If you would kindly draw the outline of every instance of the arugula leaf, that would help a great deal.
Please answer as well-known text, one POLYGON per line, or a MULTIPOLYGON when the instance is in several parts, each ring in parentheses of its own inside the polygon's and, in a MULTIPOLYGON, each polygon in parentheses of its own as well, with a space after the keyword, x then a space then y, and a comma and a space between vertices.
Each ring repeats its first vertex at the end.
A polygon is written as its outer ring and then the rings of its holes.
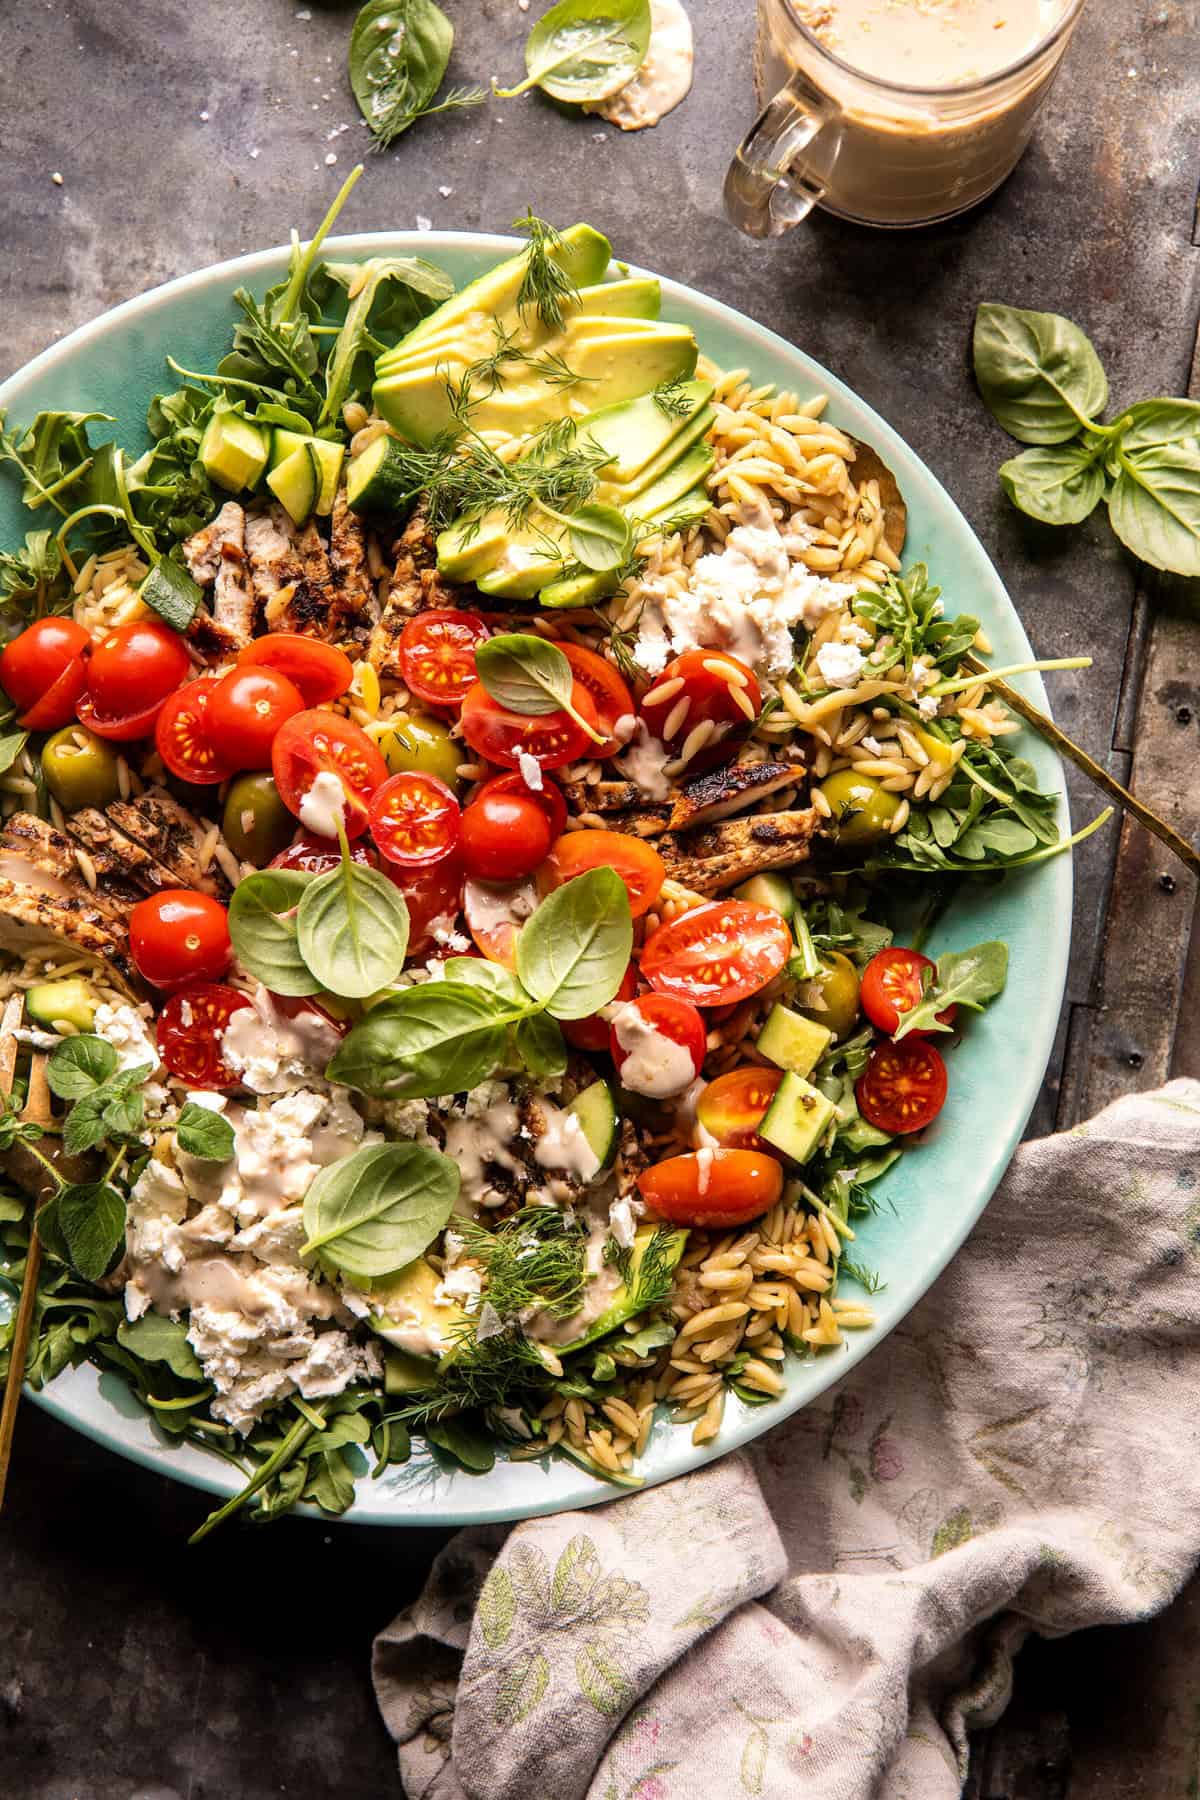
POLYGON ((951 1031, 953 1026, 940 1022, 937 1015, 952 1005, 979 1011, 1003 990, 1007 980, 1008 947, 1000 941, 984 942, 964 952, 949 952, 938 959, 936 977, 929 991, 919 1004, 903 1015, 894 1037, 896 1042, 916 1029, 928 1033, 951 1031))
POLYGON ((632 948, 632 925, 627 888, 613 869, 603 868, 588 871, 555 890, 539 906, 522 929, 517 944, 517 973, 524 987, 555 1019, 568 1020, 586 1017, 614 998, 628 964, 632 948))
POLYGON ((409 915, 404 899, 395 884, 377 870, 352 862, 344 847, 341 865, 315 877, 302 896, 295 916, 299 955, 321 986, 344 998, 366 998, 389 986, 402 971, 409 937, 409 915))
POLYGON ((525 44, 526 80, 509 89, 493 87, 497 98, 516 97, 535 85, 556 100, 578 104, 602 100, 616 94, 631 81, 648 54, 651 25, 649 0, 559 0, 536 22, 525 44))
POLYGON ((1062 315, 1029 311, 995 303, 982 303, 977 310, 973 344, 975 374, 984 402, 1002 427, 1020 441, 1030 444, 1058 444, 1071 438, 1101 414, 1108 400, 1108 383, 1102 365, 1087 335, 1062 315))
POLYGON ((106 1182, 65 1185, 55 1197, 57 1224, 65 1243, 71 1265, 85 1281, 96 1282, 108 1271, 122 1248, 124 1241, 126 1209, 120 1194, 106 1182))
POLYGON ((61 549, 54 534, 49 530, 26 532, 23 549, 15 552, 0 552, 0 604, 12 604, 35 616, 51 609, 51 591, 57 582, 62 566, 61 549))
POLYGON ((234 951, 245 969, 274 993, 299 998, 320 991, 322 982, 309 968, 300 950, 295 913, 307 888, 317 877, 314 871, 265 869, 243 879, 235 890, 228 908, 228 924, 234 951))
POLYGON ((437 304, 453 293, 453 283, 444 271, 422 259, 376 257, 359 264, 325 264, 324 273, 334 281, 344 285, 350 297, 348 310, 325 367, 325 397, 317 421, 317 431, 340 425, 343 402, 355 395, 367 392, 374 378, 374 359, 384 346, 369 325, 378 300, 396 318, 398 298, 406 302, 409 315, 400 329, 410 329, 429 308, 418 304, 418 300, 437 304))
POLYGON ((151 1311, 135 1322, 124 1321, 117 1329, 116 1337, 119 1344, 133 1355, 148 1363, 162 1363, 183 1380, 204 1381, 203 1370, 188 1340, 186 1323, 151 1311))
POLYGON ((386 148, 420 117, 479 104, 486 98, 481 89, 452 89, 440 103, 434 103, 448 65, 454 42, 453 26, 433 0, 368 0, 354 19, 349 48, 349 77, 355 100, 380 149, 386 148))
POLYGON ((369 1094, 410 1098, 435 1097, 469 1090, 492 1075, 505 1059, 508 1026, 532 1007, 527 999, 522 1009, 478 985, 446 980, 413 986, 372 1008, 365 1019, 348 1033, 327 1069, 328 1078, 369 1094))
POLYGON ((34 511, 49 500, 62 515, 83 502, 77 485, 92 469, 96 454, 90 445, 86 427, 92 421, 112 422, 112 416, 101 412, 42 411, 22 433, 6 433, 4 428, 4 414, 0 411, 0 459, 15 462, 23 477, 21 496, 24 505, 34 511), (71 489, 69 505, 61 497, 71 489))
POLYGON ((395 1272, 417 1258, 445 1226, 459 1192, 459 1170, 453 1161, 430 1148, 408 1143, 369 1146, 321 1170, 309 1189, 302 1207, 307 1240, 300 1252, 301 1256, 318 1255, 323 1265, 365 1282, 395 1272))
POLYGON ((120 1062, 115 1048, 106 1040, 94 1034, 79 1034, 60 1043, 50 1055, 46 1068, 47 1083, 58 1098, 78 1100, 97 1092, 117 1071, 120 1062))
POLYGON ((176 1125, 176 1136, 179 1148, 187 1154, 206 1160, 226 1162, 233 1156, 235 1144, 235 1134, 231 1122, 210 1107, 189 1101, 184 1105, 176 1125))

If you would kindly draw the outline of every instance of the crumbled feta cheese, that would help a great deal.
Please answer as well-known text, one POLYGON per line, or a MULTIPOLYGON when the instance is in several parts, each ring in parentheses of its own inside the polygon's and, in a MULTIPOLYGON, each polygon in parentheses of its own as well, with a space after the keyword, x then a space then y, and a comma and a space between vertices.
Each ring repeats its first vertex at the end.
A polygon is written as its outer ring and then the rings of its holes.
POLYGON ((453 1270, 447 1271, 435 1289, 434 1304, 441 1306, 461 1305, 468 1311, 472 1311, 478 1303, 481 1291, 482 1277, 480 1268, 474 1263, 467 1262, 456 1266, 453 1270))
POLYGON ((333 771, 323 770, 316 775, 310 788, 300 801, 298 812, 301 823, 315 836, 337 840, 339 826, 345 826, 346 796, 342 778, 333 771))
POLYGON ((619 1247, 626 1249, 631 1248, 635 1240, 638 1217, 644 1210, 639 1202, 628 1196, 621 1196, 613 1200, 609 1213, 609 1227, 612 1235, 619 1247))
POLYGON ((543 791, 544 783, 541 766, 533 755, 523 751, 518 756, 520 774, 526 786, 535 793, 543 791))
POLYGON ((938 699, 930 695, 921 695, 916 701, 917 709, 924 718, 931 719, 937 716, 939 705, 938 699))
POLYGON ((96 1009, 93 1032, 109 1043, 117 1053, 119 1069, 126 1070, 149 1064, 154 1069, 160 1064, 157 1046, 148 1029, 153 1023, 153 1015, 149 1007, 136 1008, 131 1005, 102 1003, 96 1009))
POLYGON ((244 1086, 259 1094, 281 1093, 300 1086, 309 1086, 322 1074, 340 1042, 336 1027, 320 1012, 309 1008, 288 1019, 279 1011, 269 993, 260 986, 251 1006, 236 1009, 220 1036, 222 1056, 244 1086))
POLYGON ((856 646, 835 641, 823 644, 817 652, 814 661, 819 674, 830 688, 852 688, 859 681, 864 663, 864 658, 860 649, 856 646))

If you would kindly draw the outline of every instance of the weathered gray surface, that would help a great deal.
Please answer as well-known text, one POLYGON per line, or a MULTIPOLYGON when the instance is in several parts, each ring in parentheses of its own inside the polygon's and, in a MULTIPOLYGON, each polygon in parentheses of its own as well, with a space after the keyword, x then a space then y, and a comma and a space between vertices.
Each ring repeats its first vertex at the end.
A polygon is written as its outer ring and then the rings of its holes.
MULTIPOLYGON (((1092 653, 1092 672, 1055 677, 1055 707, 1065 727, 1120 776, 1128 775, 1149 606, 1134 607, 1134 575, 1100 520, 1077 532, 1045 531, 1008 510, 994 476, 1010 446, 979 405, 966 373, 973 305, 990 297, 1070 312, 1094 334, 1120 400, 1185 389, 1197 318, 1194 129, 1200 48, 1195 0, 1093 0, 1034 149, 1008 186, 974 216, 926 233, 883 236, 819 218, 781 244, 750 245, 723 222, 718 195, 725 159, 752 111, 750 0, 689 0, 698 29, 698 82, 688 104, 651 135, 627 137, 529 98, 419 125, 391 154, 372 159, 344 219, 346 230, 414 226, 501 229, 528 205, 558 221, 587 216, 612 234, 622 254, 710 291, 792 338, 848 380, 910 439, 967 512, 1002 570, 1040 653, 1092 653)), ((115 1461, 28 1408, 0 1540, 0 1584, 7 1627, 0 1655, 0 1790, 27 1800, 372 1796, 395 1792, 391 1753, 371 1707, 365 1672, 369 1636, 420 1580, 432 1539, 293 1523, 181 1548, 204 1502, 115 1461)), ((0 61, 6 80, 2 371, 117 301, 169 277, 312 226, 364 143, 342 71, 353 6, 316 4, 306 22, 288 0, 37 0, 0 11, 0 61)), ((1180 1607, 1158 1626, 1031 1650, 1018 1673, 1018 1707, 979 1759, 973 1790, 980 1797, 1184 1795, 1195 1753, 1187 1662, 1195 1631, 1180 1607)), ((513 0, 444 0, 459 26, 458 81, 516 72, 528 19, 513 0)), ((1098 1002, 1099 943, 1117 837, 1112 826, 1080 852, 1071 1009, 1098 1002)), ((1066 1017, 1056 1063, 1034 1126, 1053 1124, 1066 1017)), ((1069 1114, 1091 1080, 1080 1055, 1063 1108, 1069 1114)), ((1137 771, 1138 791, 1154 805, 1155 758, 1137 771)), ((1158 929, 1153 913, 1133 911, 1138 937, 1158 929)), ((1100 1019, 1119 1038, 1124 1001, 1100 1019)), ((1077 1015, 1077 1050, 1094 1021, 1090 1009, 1077 1015)), ((1077 817, 1096 804, 1073 780, 1077 817)))

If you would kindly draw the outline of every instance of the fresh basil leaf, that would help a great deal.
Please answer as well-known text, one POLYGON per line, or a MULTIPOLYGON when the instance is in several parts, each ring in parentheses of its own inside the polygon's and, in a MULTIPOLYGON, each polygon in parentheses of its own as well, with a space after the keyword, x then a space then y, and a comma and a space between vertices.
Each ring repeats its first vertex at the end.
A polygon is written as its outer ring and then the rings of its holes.
POLYGON ((649 0, 559 0, 536 22, 525 44, 526 80, 509 89, 494 88, 497 97, 516 97, 536 85, 553 98, 575 104, 598 101, 614 95, 628 84, 648 55, 651 25, 649 0))
POLYGON ((460 1417, 454 1417, 439 1421, 431 1421, 422 1428, 428 1441, 449 1455, 463 1467, 474 1473, 486 1473, 494 1467, 495 1457, 493 1442, 490 1434, 460 1417))
POLYGON ((77 1100, 94 1093, 117 1072, 119 1059, 115 1048, 104 1039, 95 1034, 81 1034, 65 1040, 54 1049, 47 1062, 46 1077, 52 1092, 59 1098, 77 1100))
POLYGON ((1105 480, 1103 465, 1098 453, 1083 440, 1029 449, 1001 466, 998 474, 1011 502, 1026 514, 1050 525, 1074 524, 1086 520, 1104 494, 1105 480))
POLYGON ((525 716, 539 716, 561 710, 570 703, 573 682, 570 665, 562 650, 547 640, 532 634, 508 633, 496 635, 477 647, 476 654, 476 673, 489 695, 501 705, 525 716))
POLYGON ((377 871, 344 858, 340 866, 316 877, 301 898, 296 918, 299 954, 323 987, 345 998, 366 998, 391 984, 402 971, 409 935, 409 915, 404 899, 393 882, 377 871))
POLYGON ((166 1364, 172 1372, 184 1380, 204 1380, 204 1372, 188 1340, 186 1324, 151 1311, 135 1322, 123 1322, 117 1329, 117 1341, 125 1349, 145 1362, 166 1364))
POLYGON ((481 988, 518 1005, 528 1004, 529 998, 513 975, 501 965, 481 958, 464 956, 447 958, 444 964, 445 979, 481 988))
POLYGON ((317 1254, 324 1266, 366 1281, 394 1273, 417 1258, 445 1226, 458 1195, 460 1179, 455 1162, 431 1149, 408 1143, 365 1147, 322 1170, 310 1187, 303 1203, 303 1217, 308 1239, 300 1255, 317 1254))
POLYGON ((633 542, 632 526, 625 515, 616 508, 599 504, 587 504, 570 515, 569 541, 573 555, 585 568, 597 572, 606 572, 620 567, 629 556, 633 542))
POLYGON ((138 589, 138 597, 169 626, 180 633, 185 633, 202 603, 201 589, 185 569, 166 556, 151 568, 138 589))
POLYGON ((364 1092, 379 1096, 434 1097, 470 1090, 495 1072, 505 1059, 508 1027, 514 1011, 502 997, 477 986, 446 980, 411 987, 376 1007, 348 1033, 328 1067, 328 1078, 364 1092))
POLYGON ((936 978, 930 990, 918 1005, 902 1015, 900 1026, 893 1036, 898 1040, 913 1031, 944 1032, 954 1028, 939 1021, 936 1015, 952 1005, 979 1011, 1003 990, 1007 980, 1008 952, 1005 943, 993 941, 980 944, 966 951, 947 953, 938 960, 936 978))
POLYGON ((317 878, 313 871, 264 869, 239 882, 228 908, 228 925, 235 954, 245 969, 274 993, 299 998, 319 991, 323 985, 304 960, 300 950, 295 913, 305 892, 317 878))
POLYGON ((561 1028, 556 1020, 546 1013, 536 1013, 520 1021, 515 1027, 514 1040, 517 1052, 531 1075, 542 1078, 553 1078, 564 1073, 567 1066, 567 1052, 561 1028))
POLYGON ((452 90, 438 105, 433 104, 446 72, 454 41, 454 28, 433 0, 368 0, 354 19, 349 48, 349 75, 354 97, 380 148, 386 147, 423 115, 480 103, 485 97, 481 90, 452 90))
POLYGON ((988 302, 978 307, 974 332, 974 368, 981 395, 998 423, 1016 439, 1029 444, 1057 444, 1075 436, 1083 425, 1098 418, 1108 401, 1108 381, 1096 352, 1083 330, 1059 314, 1030 311, 988 302))
POLYGON ((1134 554, 1152 566, 1190 577, 1200 576, 1200 402, 1168 399, 1146 401, 1131 407, 1119 422, 1109 465, 1117 474, 1108 502, 1112 528, 1134 554))
POLYGON ((125 1204, 120 1195, 106 1182, 66 1185, 57 1196, 57 1225, 66 1247, 70 1263, 85 1281, 97 1282, 112 1265, 124 1242, 125 1222, 125 1204))
POLYGON ((517 946, 517 973, 524 987, 554 1018, 569 1020, 588 1016, 614 998, 629 962, 632 946, 632 924, 627 889, 613 869, 592 869, 562 885, 544 900, 521 930, 517 946))
POLYGON ((4 773, 12 767, 28 741, 29 732, 22 730, 0 735, 0 773, 4 773))
POLYGON ((235 1134, 231 1122, 210 1107, 189 1101, 184 1105, 176 1125, 177 1146, 187 1154, 206 1160, 225 1162, 232 1157, 235 1145, 235 1134))

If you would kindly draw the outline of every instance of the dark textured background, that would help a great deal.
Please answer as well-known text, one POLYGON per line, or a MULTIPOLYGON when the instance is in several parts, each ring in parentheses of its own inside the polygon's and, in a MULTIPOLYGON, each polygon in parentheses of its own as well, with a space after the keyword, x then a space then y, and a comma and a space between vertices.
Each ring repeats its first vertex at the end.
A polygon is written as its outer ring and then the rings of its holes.
MULTIPOLYGON (((991 423, 968 380, 969 333, 975 302, 986 297, 1068 312, 1093 334, 1120 401, 1187 389, 1200 284, 1194 244, 1200 24, 1196 0, 1091 0, 1035 144, 1003 192, 965 219, 918 234, 873 234, 818 216, 785 241, 756 246, 727 226, 719 202, 723 166, 753 112, 751 0, 689 0, 697 32, 697 80, 690 100, 654 132, 624 136, 600 121, 564 116, 536 95, 426 122, 369 165, 341 221, 346 231, 413 227, 502 229, 528 205, 560 223, 585 216, 612 235, 619 253, 714 294, 794 340, 852 384, 911 441, 966 511, 998 564, 1040 654, 1091 653, 1092 671, 1054 677, 1054 706, 1066 728, 1123 778, 1130 764, 1132 707, 1151 613, 1101 518, 1074 532, 1044 531, 1007 508, 994 475, 1010 444, 991 423)), ((394 1794, 393 1754, 374 1712, 367 1677, 369 1639, 420 1582, 438 1536, 283 1522, 264 1531, 229 1530, 190 1553, 182 1543, 206 1502, 93 1448, 29 1407, 23 1413, 0 1550, 0 1794, 30 1800, 245 1800, 394 1794)), ((175 275, 311 228, 366 143, 343 72, 353 7, 270 0, 35 0, 0 10, 4 165, 1 374, 114 303, 175 275)), ((1185 1794, 1144 1758, 1162 1753, 1162 1733, 1126 1704, 1110 1743, 1090 1701, 1127 1693, 1112 1667, 1136 1642, 1130 1633, 1107 1661, 1100 1633, 1075 1651, 1032 1651, 1007 1736, 980 1757, 975 1792, 1001 1797, 1185 1794), (1069 1786, 1071 1746, 1087 1776, 1069 1786)), ((1080 852, 1073 969, 1057 1054, 1033 1127, 1054 1124, 1069 1026, 1102 1014, 1101 943, 1117 839, 1112 826, 1080 852)), ((512 0, 444 0, 459 32, 453 79, 514 78, 530 17, 512 0)), ((1087 1082, 1076 1072, 1061 1101, 1065 1123, 1087 1082)), ((1182 1694, 1174 1724, 1185 1761, 1189 1700, 1182 1694)), ((1095 801, 1073 781, 1077 814, 1090 815, 1095 801)))

